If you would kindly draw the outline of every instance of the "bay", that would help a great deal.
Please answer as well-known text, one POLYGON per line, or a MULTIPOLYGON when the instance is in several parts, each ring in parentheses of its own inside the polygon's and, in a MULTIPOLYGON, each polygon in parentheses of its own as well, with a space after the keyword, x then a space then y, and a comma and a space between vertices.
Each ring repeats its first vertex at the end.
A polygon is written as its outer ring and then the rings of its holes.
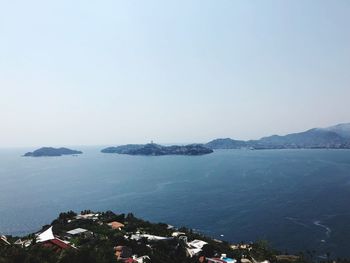
POLYGON ((268 240, 272 246, 290 253, 296 253, 300 251, 313 250, 320 256, 328 252, 335 256, 341 257, 350 256, 350 150, 344 150, 217 150, 212 154, 201 156, 133 156, 113 154, 103 154, 98 151, 104 147, 74 147, 85 152, 79 156, 26 158, 20 155, 31 149, 0 149, 0 234, 21 235, 39 230, 42 225, 49 224, 60 212, 69 210, 80 211, 86 209, 102 211, 111 210, 117 213, 133 213, 137 216, 155 222, 164 222, 177 226, 186 226, 213 237, 236 243, 242 241, 247 242, 262 239, 268 240))

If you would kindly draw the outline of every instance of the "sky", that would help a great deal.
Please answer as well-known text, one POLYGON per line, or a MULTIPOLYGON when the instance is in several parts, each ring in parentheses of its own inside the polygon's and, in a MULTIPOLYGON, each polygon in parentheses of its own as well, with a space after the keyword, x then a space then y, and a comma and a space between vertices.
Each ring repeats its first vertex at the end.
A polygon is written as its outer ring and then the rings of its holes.
POLYGON ((115 145, 129 143, 146 143, 152 140, 157 143, 179 143, 206 142, 214 138, 255 139, 269 135, 296 132, 315 127, 323 127, 350 121, 350 15, 350 1, 332 0, 237 1, 229 0, 175 0, 73 1, 69 0, 51 1, 37 1, 0 0, 0 147, 91 145, 115 145))

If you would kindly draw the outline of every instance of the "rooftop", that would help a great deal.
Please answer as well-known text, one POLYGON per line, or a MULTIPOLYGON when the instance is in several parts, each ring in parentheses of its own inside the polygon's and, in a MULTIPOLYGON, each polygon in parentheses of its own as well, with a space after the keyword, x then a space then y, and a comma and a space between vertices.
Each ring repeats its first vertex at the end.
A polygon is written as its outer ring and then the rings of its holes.
POLYGON ((121 223, 116 221, 114 221, 107 224, 113 229, 118 229, 124 227, 124 224, 121 223))
POLYGON ((68 234, 73 235, 81 234, 87 232, 88 230, 81 228, 77 228, 69 231, 67 231, 68 234))
POLYGON ((52 231, 52 226, 43 232, 37 235, 36 240, 38 243, 47 241, 55 238, 52 231))

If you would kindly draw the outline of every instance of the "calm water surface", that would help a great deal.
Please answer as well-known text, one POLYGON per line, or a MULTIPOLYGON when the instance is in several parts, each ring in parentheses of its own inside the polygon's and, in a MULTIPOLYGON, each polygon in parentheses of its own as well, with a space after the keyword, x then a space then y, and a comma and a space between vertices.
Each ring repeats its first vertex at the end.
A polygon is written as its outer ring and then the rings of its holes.
POLYGON ((39 230, 42 225, 50 223, 62 211, 71 210, 80 211, 84 209, 101 210, 112 210, 118 213, 125 212, 132 212, 137 216, 156 222, 161 221, 178 226, 188 226, 210 236, 234 242, 267 239, 277 248, 291 252, 309 249, 316 250, 319 256, 329 251, 333 255, 350 257, 350 150, 272 150, 260 151, 238 150, 221 150, 209 155, 192 157, 178 156, 147 157, 107 154, 98 153, 100 148, 81 148, 85 153, 80 156, 29 158, 20 157, 27 149, 0 149, 0 233, 19 235, 39 230))

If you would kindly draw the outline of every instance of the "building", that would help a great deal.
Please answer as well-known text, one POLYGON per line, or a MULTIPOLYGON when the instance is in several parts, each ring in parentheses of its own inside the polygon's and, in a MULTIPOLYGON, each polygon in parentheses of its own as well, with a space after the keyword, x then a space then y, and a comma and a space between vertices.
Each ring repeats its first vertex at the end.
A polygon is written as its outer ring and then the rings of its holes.
POLYGON ((222 254, 220 258, 206 258, 207 262, 210 263, 236 263, 237 261, 237 260, 230 258, 227 257, 226 254, 222 254))
POLYGON ((176 237, 185 235, 185 233, 183 232, 176 231, 172 233, 172 237, 176 237))
POLYGON ((42 245, 43 247, 52 248, 56 251, 54 252, 59 252, 63 250, 72 248, 72 246, 67 242, 57 238, 49 240, 42 242, 42 245))
POLYGON ((126 262, 134 262, 134 260, 132 258, 132 252, 131 248, 130 248, 126 246, 117 246, 115 247, 114 248, 115 256, 117 260, 120 260, 126 262))
POLYGON ((187 246, 186 250, 188 255, 188 256, 192 257, 199 254, 202 250, 203 247, 207 244, 208 244, 207 242, 200 240, 194 240, 190 242, 187 242, 187 237, 183 236, 180 236, 180 239, 184 241, 187 246))
POLYGON ((28 247, 32 244, 32 240, 28 239, 22 240, 23 239, 19 239, 15 241, 14 244, 17 245, 18 245, 24 248, 24 247, 28 247))
POLYGON ((133 260, 138 263, 152 262, 150 261, 150 257, 146 255, 139 257, 133 256, 133 260))
POLYGON ((52 225, 51 227, 36 236, 36 243, 40 244, 45 247, 49 247, 54 249, 57 252, 59 252, 65 249, 69 249, 72 248, 68 241, 66 241, 62 240, 57 237, 55 237, 52 230, 52 225))
POLYGON ((5 246, 10 245, 10 244, 7 239, 6 236, 2 235, 0 238, 0 246, 5 246))
POLYGON ((75 218, 77 219, 90 220, 94 220, 92 221, 98 220, 99 214, 90 213, 88 214, 81 214, 76 216, 75 218))
POLYGON ((66 232, 67 233, 67 237, 70 238, 78 236, 87 237, 88 237, 92 236, 93 233, 85 229, 81 228, 77 228, 66 232))
POLYGON ((117 230, 121 230, 124 226, 125 225, 121 223, 116 221, 114 221, 109 223, 108 222, 108 226, 109 226, 113 229, 117 230))
MULTIPOLYGON (((148 240, 149 241, 164 241, 171 240, 174 238, 172 237, 165 237, 153 235, 148 234, 144 234, 136 233, 137 234, 132 234, 129 239, 138 241, 144 238, 148 240)), ((126 238, 128 238, 128 236, 123 236, 126 238)))

